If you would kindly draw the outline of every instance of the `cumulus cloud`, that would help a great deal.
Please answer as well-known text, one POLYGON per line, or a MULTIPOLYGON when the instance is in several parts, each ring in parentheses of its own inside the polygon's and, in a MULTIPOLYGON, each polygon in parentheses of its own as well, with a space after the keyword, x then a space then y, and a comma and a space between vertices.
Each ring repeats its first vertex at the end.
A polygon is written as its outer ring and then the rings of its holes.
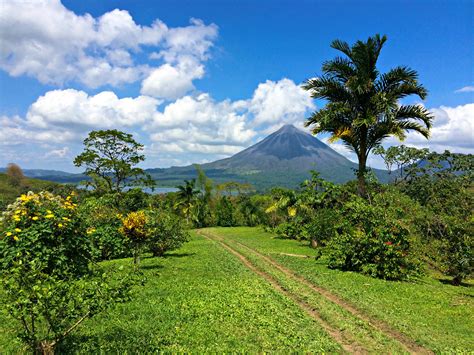
POLYGON ((249 103, 249 111, 254 115, 253 124, 257 126, 264 124, 280 125, 284 123, 293 123, 301 120, 304 114, 310 109, 314 109, 314 104, 308 92, 297 85, 291 80, 285 78, 276 82, 268 80, 264 83, 259 84, 252 97, 249 103))
POLYGON ((474 92, 474 86, 466 86, 464 87, 459 89, 454 92, 456 93, 463 93, 474 92))
POLYGON ((26 116, 27 121, 31 126, 41 128, 47 128, 53 126, 64 127, 70 129, 77 127, 82 127, 81 130, 87 130, 99 128, 130 127, 139 124, 143 124, 152 118, 156 111, 159 100, 146 96, 139 96, 135 98, 118 98, 115 93, 109 91, 105 91, 93 96, 89 96, 86 92, 72 89, 65 90, 56 90, 48 92, 31 105, 26 116))
POLYGON ((31 1, 13 0, 2 3, 0 16, 0 68, 14 76, 26 75, 38 79, 41 83, 59 85, 73 81, 81 83, 92 88, 107 85, 115 86, 135 82, 147 76, 154 69, 145 64, 135 63, 134 58, 144 46, 156 49, 158 57, 164 62, 174 65, 181 62, 180 58, 190 57, 201 62, 208 57, 208 51, 217 35, 217 25, 206 25, 200 20, 192 19, 190 25, 185 27, 171 28, 157 18, 150 26, 140 26, 127 11, 115 9, 96 18, 88 14, 78 15, 64 7, 59 0, 45 0, 31 1))

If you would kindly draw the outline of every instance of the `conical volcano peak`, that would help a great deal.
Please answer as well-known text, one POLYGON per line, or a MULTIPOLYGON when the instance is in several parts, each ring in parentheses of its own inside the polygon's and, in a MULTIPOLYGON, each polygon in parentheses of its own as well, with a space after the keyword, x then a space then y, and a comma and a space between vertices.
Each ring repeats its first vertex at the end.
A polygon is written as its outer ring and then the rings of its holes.
POLYGON ((302 133, 302 131, 297 128, 292 124, 286 124, 281 127, 281 128, 274 132, 275 133, 302 133))

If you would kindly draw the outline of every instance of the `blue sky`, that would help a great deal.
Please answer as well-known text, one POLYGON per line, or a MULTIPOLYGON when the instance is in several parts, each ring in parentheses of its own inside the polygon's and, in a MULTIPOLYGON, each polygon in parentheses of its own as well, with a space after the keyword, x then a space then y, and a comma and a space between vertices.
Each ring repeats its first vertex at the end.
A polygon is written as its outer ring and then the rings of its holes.
MULTIPOLYGON (((310 111, 325 104, 310 99, 298 86, 302 81, 319 74, 322 63, 337 54, 328 46, 336 37, 351 43, 377 33, 386 34, 388 39, 379 62, 382 71, 397 65, 407 65, 417 70, 421 81, 429 89, 429 96, 423 103, 436 117, 432 139, 429 143, 414 135, 408 137, 407 144, 439 150, 446 149, 473 154, 474 78, 473 1, 461 1, 176 1, 10 1, 0 0, 0 116, 2 148, 0 152, 0 167, 15 161, 25 168, 51 168, 75 171, 71 161, 81 149, 81 141, 90 130, 114 127, 133 133, 146 147, 146 167, 158 167, 210 161, 230 155, 252 144, 285 123, 301 126, 310 111)), ((333 147, 350 158, 355 158, 337 142, 333 147)), ((373 165, 380 166, 380 161, 372 160, 373 165)), ((391 139, 387 144, 400 144, 391 139)))

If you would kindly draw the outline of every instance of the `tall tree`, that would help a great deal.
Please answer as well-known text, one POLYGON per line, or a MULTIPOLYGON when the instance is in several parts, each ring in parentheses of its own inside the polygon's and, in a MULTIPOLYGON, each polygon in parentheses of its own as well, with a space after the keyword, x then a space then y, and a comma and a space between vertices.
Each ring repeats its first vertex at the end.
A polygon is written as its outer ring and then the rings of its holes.
POLYGON ((144 146, 134 140, 132 135, 116 130, 101 130, 90 132, 88 136, 84 141, 85 150, 75 158, 74 163, 77 167, 85 166, 85 174, 92 178, 92 183, 97 190, 103 188, 108 192, 121 192, 125 186, 154 186, 154 182, 149 175, 142 169, 135 166, 146 159, 142 153, 144 146))
POLYGON ((381 74, 377 68, 377 63, 380 53, 387 38, 378 34, 365 41, 357 41, 352 47, 344 41, 334 40, 330 46, 344 54, 324 63, 322 67, 323 75, 306 81, 303 88, 309 91, 313 98, 327 100, 327 105, 313 113, 307 120, 306 125, 311 126, 314 134, 325 132, 331 133, 331 141, 342 140, 345 145, 355 152, 358 158, 358 187, 360 195, 366 195, 366 184, 365 179, 367 158, 373 148, 379 146, 384 139, 392 135, 403 141, 408 131, 416 131, 428 139, 433 117, 421 104, 402 105, 400 100, 413 94, 424 100, 428 92, 418 81, 418 72, 405 66, 398 66, 385 73, 381 74))

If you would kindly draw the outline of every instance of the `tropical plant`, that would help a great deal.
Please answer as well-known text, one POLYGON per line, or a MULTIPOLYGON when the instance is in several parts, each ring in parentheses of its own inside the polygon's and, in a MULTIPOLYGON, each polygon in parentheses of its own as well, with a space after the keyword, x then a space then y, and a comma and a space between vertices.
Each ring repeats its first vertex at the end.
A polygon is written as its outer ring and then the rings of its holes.
POLYGON ((176 194, 177 200, 175 204, 175 208, 179 209, 186 219, 186 223, 187 221, 188 225, 193 218, 193 208, 196 204, 196 200, 199 193, 199 190, 196 189, 196 179, 190 180, 185 180, 183 185, 177 185, 178 190, 176 194))
POLYGON ((96 190, 105 189, 105 192, 114 193, 119 193, 127 186, 154 186, 154 182, 149 175, 142 169, 135 166, 145 159, 144 155, 140 153, 143 149, 143 145, 135 141, 132 135, 116 130, 100 130, 90 132, 87 138, 84 140, 85 150, 74 159, 74 164, 79 167, 85 166, 85 173, 91 180, 86 182, 96 190))
POLYGON ((324 99, 329 102, 321 109, 315 112, 307 119, 306 126, 311 126, 314 134, 325 132, 331 133, 330 141, 342 140, 345 145, 355 152, 358 158, 358 190, 360 195, 366 196, 366 185, 367 159, 372 149, 380 145, 385 138, 393 135, 403 141, 407 131, 416 131, 428 139, 433 117, 421 104, 401 105, 400 100, 414 94, 424 100, 428 92, 418 81, 418 75, 416 71, 404 66, 400 66, 382 74, 378 70, 377 63, 380 53, 387 38, 378 34, 365 41, 357 41, 352 47, 344 41, 336 40, 332 42, 331 47, 343 53, 346 57, 338 57, 323 64, 323 75, 307 80, 303 86, 316 99, 324 99))
POLYGON ((147 229, 147 217, 144 211, 140 210, 141 211, 131 212, 129 214, 122 218, 122 225, 119 230, 128 240, 132 248, 133 258, 133 262, 135 270, 139 270, 141 255, 146 244, 147 240, 150 235, 149 231, 147 229))

